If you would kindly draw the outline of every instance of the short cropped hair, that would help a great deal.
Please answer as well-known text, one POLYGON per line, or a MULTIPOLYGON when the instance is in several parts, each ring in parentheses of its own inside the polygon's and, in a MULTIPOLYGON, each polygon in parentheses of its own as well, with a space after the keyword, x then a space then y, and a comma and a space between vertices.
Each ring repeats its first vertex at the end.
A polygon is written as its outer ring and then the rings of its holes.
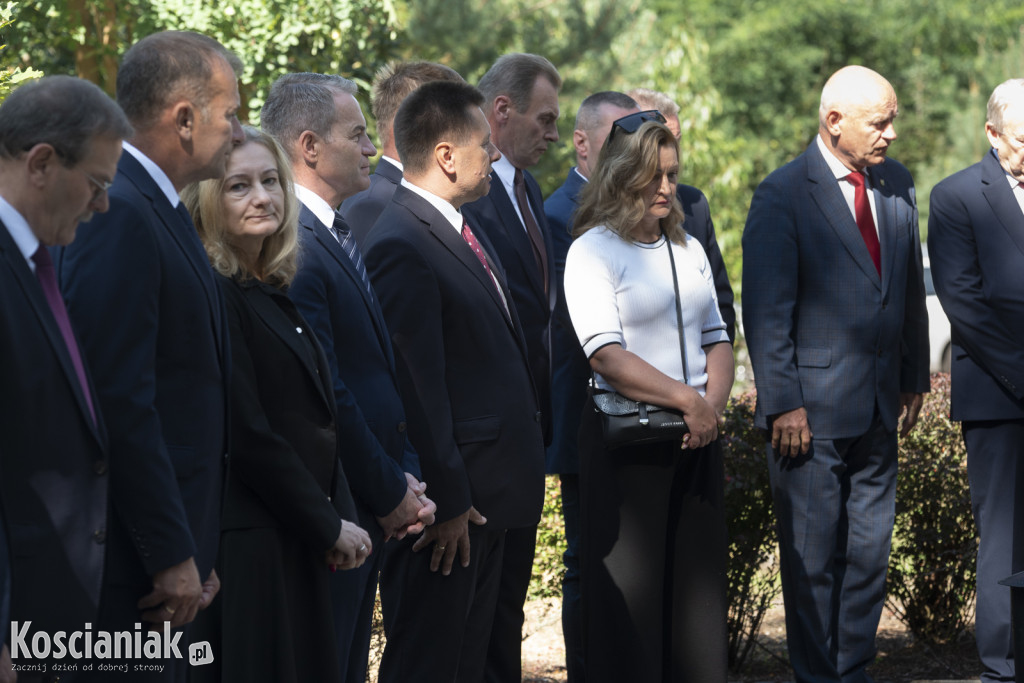
POLYGON ((630 96, 621 92, 613 91, 600 91, 585 98, 578 109, 575 122, 575 130, 590 131, 599 124, 599 111, 602 106, 609 105, 622 109, 633 109, 638 107, 637 102, 630 96))
POLYGON ((337 120, 337 109, 334 99, 337 94, 357 95, 358 88, 355 83, 340 76, 306 72, 286 74, 275 81, 261 110, 261 128, 278 139, 290 156, 293 152, 292 146, 302 133, 308 130, 323 138, 329 138, 331 130, 337 120))
MULTIPOLYGON (((996 132, 1004 133, 1004 114, 1010 106, 1024 104, 1024 78, 1014 78, 1003 82, 994 89, 989 99, 987 107, 987 122, 996 132)), ((1018 134, 1022 131, 1013 131, 1014 134, 1018 134)))
POLYGON ((392 135, 391 130, 395 116, 403 100, 415 89, 426 83, 438 80, 465 82, 461 75, 449 67, 436 63, 423 61, 413 62, 389 62, 378 71, 373 82, 371 109, 378 126, 377 130, 382 146, 388 143, 392 135))
POLYGON ((557 89, 561 89, 562 81, 556 68, 544 57, 528 53, 512 53, 500 56, 481 79, 478 86, 489 106, 499 95, 507 95, 514 109, 521 113, 529 108, 533 88, 538 77, 543 76, 557 89))
POLYGON ((679 105, 664 93, 646 88, 635 88, 627 93, 637 104, 641 109, 646 110, 652 109, 657 110, 667 118, 678 116, 680 109, 679 105))
POLYGON ((0 107, 0 157, 12 160, 39 143, 51 144, 66 167, 74 166, 88 154, 90 143, 97 137, 128 139, 133 135, 133 129, 120 107, 105 93, 93 83, 72 76, 54 75, 20 85, 10 94, 0 107))
POLYGON ((467 139, 473 129, 473 120, 470 107, 483 107, 484 97, 476 88, 463 82, 435 81, 426 84, 412 92, 402 103, 395 117, 394 126, 395 143, 404 167, 413 172, 419 172, 427 169, 436 144, 446 140, 458 145, 467 139))
MULTIPOLYGON (((610 135, 599 156, 595 171, 580 193, 579 206, 574 218, 574 236, 578 236, 595 227, 604 226, 626 241, 631 241, 630 231, 641 221, 647 210, 642 194, 643 189, 654 179, 659 164, 660 148, 666 146, 678 150, 678 142, 669 128, 658 121, 646 121, 635 133, 610 135)), ((682 226, 684 213, 678 198, 673 191, 670 213, 659 221, 662 231, 669 240, 684 245, 686 234, 682 226)))
POLYGON ((237 75, 242 69, 241 61, 215 39, 189 31, 165 31, 147 36, 131 47, 125 54, 116 78, 116 99, 136 129, 145 130, 155 125, 164 110, 179 99, 187 99, 195 104, 204 115, 214 94, 209 87, 217 60, 223 59, 237 75))
MULTIPOLYGON (((265 282, 279 288, 285 288, 291 283, 297 271, 298 251, 298 224, 299 202, 295 194, 293 175, 288 157, 272 135, 250 126, 243 126, 244 141, 233 149, 249 144, 260 144, 269 150, 274 160, 284 197, 281 222, 276 232, 265 238, 257 265, 265 282)), ((256 276, 244 266, 236 247, 228 240, 222 200, 227 177, 204 180, 187 186, 182 192, 182 198, 192 217, 213 268, 222 275, 246 280, 256 276)))

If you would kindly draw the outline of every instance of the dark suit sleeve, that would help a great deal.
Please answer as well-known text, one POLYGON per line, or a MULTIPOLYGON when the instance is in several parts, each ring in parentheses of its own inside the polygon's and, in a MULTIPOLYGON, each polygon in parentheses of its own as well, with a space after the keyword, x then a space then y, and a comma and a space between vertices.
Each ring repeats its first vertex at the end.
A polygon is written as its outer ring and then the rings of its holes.
MULTIPOLYGON (((1002 229, 992 225, 978 226, 973 225, 966 197, 968 188, 945 181, 933 189, 930 200, 928 244, 931 269, 937 295, 956 333, 955 343, 964 347, 972 359, 981 366, 1018 400, 1024 399, 1024 303, 1018 302, 997 309, 985 294, 974 229, 1002 229)), ((972 190, 980 195, 980 186, 972 190)))
POLYGON ((366 264, 382 306, 396 352, 406 407, 418 419, 410 420, 425 481, 430 485, 430 496, 437 504, 437 523, 445 522, 466 512, 473 505, 469 477, 454 437, 451 404, 447 390, 443 325, 444 310, 440 290, 431 265, 410 241, 388 239, 374 243, 367 252, 366 264))
POLYGON ((677 193, 684 207, 688 220, 683 224, 686 231, 696 237, 703 247, 713 274, 719 309, 726 326, 726 330, 731 343, 735 343, 735 327, 736 315, 734 307, 734 296, 717 238, 706 196, 699 189, 685 185, 678 185, 677 193))
POLYGON ((156 362, 161 302, 159 298, 160 259, 152 231, 144 228, 149 219, 127 201, 112 197, 109 212, 93 220, 99 224, 86 231, 80 230, 72 250, 64 252, 61 265, 61 285, 73 323, 88 357, 110 436, 110 494, 115 508, 128 531, 147 574, 151 576, 196 555, 196 547, 187 522, 186 512, 156 409, 156 362))
POLYGON ((233 284, 223 281, 231 345, 232 374, 231 379, 231 478, 239 480, 255 493, 285 527, 316 551, 327 551, 334 545, 340 533, 341 521, 332 504, 291 444, 272 430, 260 400, 258 372, 273 373, 275 368, 255 368, 248 345, 253 336, 248 312, 233 284))
MULTIPOLYGON (((354 396, 341 378, 334 343, 335 335, 346 334, 341 320, 336 327, 332 312, 338 307, 331 299, 339 294, 329 288, 320 263, 311 262, 299 270, 289 290, 289 295, 314 332, 324 351, 330 368, 336 404, 338 433, 344 470, 354 493, 376 517, 384 517, 400 504, 408 486, 401 466, 388 456, 367 424, 366 420, 354 396)), ((317 258, 309 254, 310 259, 317 258)))
POLYGON ((748 215, 743 236, 743 313, 744 331, 757 385, 758 400, 764 407, 764 414, 769 417, 801 407, 804 403, 797 367, 794 335, 800 268, 795 219, 787 198, 789 193, 769 178, 761 184, 755 192, 748 215))
POLYGON ((907 182, 911 202, 913 206, 912 229, 913 246, 908 251, 910 262, 907 268, 907 287, 905 297, 905 315, 902 333, 902 352, 900 371, 900 392, 905 393, 926 393, 930 390, 929 367, 929 332, 925 292, 924 287, 922 257, 915 191, 908 173, 907 182))

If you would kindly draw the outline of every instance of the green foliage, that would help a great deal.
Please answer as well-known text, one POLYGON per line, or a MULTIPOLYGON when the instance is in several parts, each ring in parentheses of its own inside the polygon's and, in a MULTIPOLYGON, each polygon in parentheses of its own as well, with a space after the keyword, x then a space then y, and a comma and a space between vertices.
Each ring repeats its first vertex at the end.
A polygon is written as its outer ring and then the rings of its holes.
POLYGON ((725 499, 729 545, 727 588, 729 644, 728 653, 730 670, 737 674, 741 671, 754 645, 763 619, 781 589, 777 574, 776 533, 766 459, 764 432, 754 426, 755 393, 749 392, 731 399, 725 413, 725 425, 721 430, 726 470, 725 499))
POLYGON ((927 395, 916 428, 900 443, 896 519, 889 566, 887 603, 916 637, 928 643, 941 644, 953 642, 972 624, 975 592, 975 563, 977 544, 966 471, 966 451, 958 424, 949 421, 949 375, 939 374, 932 377, 931 393, 927 395))
MULTIPOLYGON (((25 68, 18 66, 7 66, 0 69, 0 102, 18 85, 23 82, 41 77, 43 73, 29 67, 25 68)), ((5 5, 0 7, 0 31, 6 31, 14 22, 14 13, 17 3, 9 2, 5 5)), ((0 46, 0 52, 4 57, 8 57, 7 50, 8 45, 4 42, 0 46)))
POLYGON ((566 571, 562 559, 566 548, 564 521, 561 508, 560 485, 558 476, 547 476, 546 481, 544 503, 541 521, 538 526, 535 556, 529 591, 529 598, 545 598, 561 596, 562 579, 566 571))

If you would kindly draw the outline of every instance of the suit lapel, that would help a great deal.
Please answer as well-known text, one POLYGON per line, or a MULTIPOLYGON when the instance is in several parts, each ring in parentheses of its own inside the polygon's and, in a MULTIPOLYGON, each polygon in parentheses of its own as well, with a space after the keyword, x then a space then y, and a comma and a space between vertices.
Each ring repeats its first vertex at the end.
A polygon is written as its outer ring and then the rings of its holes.
POLYGON ((396 166, 382 157, 373 173, 396 185, 400 184, 404 173, 396 166))
POLYGON ((886 181, 883 165, 867 168, 867 173, 870 180, 875 201, 875 211, 881 251, 881 284, 883 292, 888 291, 889 283, 892 276, 896 253, 898 222, 896 213, 898 204, 895 200, 892 188, 886 181))
POLYGON ((300 334, 311 335, 313 331, 304 326, 301 333, 297 331, 297 327, 293 320, 283 311, 275 300, 278 296, 286 300, 285 295, 275 291, 268 286, 254 283, 241 285, 247 300, 256 314, 264 323, 292 352, 303 366, 314 385, 318 387, 321 397, 328 406, 332 405, 328 389, 320 379, 329 376, 329 372, 313 364, 306 343, 301 340, 300 334))
POLYGON ((379 304, 372 299, 354 265, 337 240, 330 231, 304 204, 300 209, 299 222, 300 228, 311 231, 319 245, 331 255, 359 293, 371 316, 379 339, 385 346, 389 345, 385 324, 381 316, 379 304))
MULTIPOLYGON (((510 242, 513 246, 518 257, 523 263, 525 271, 534 275, 529 278, 532 289, 539 300, 544 301, 545 297, 541 273, 537 266, 533 248, 525 228, 520 221, 513 202, 500 179, 494 178, 487 197, 492 203, 492 210, 496 213, 495 219, 502 224, 510 242)), ((537 211, 530 207, 540 228, 541 220, 537 218, 537 211)), ((548 253, 552 252, 545 235, 545 242, 548 253)), ((528 197, 528 201, 532 204, 532 199, 528 197)), ((529 195, 529 185, 527 187, 529 195)))
MULTIPOLYGON (((70 386, 83 417, 94 437, 101 446, 105 448, 105 441, 100 425, 99 399, 93 391, 91 397, 96 410, 96 422, 90 411, 64 339, 44 294, 42 287, 4 225, 0 222, 0 254, 11 269, 25 299, 28 303, 40 324, 70 386)), ((86 367, 86 376, 91 385, 92 379, 86 367)), ((82 359, 84 364, 85 358, 83 354, 82 359)))
POLYGON ((819 151, 816 142, 812 142, 805 154, 808 170, 808 179, 811 184, 810 194, 826 219, 856 264, 877 288, 881 288, 880 278, 852 214, 835 177, 819 151))
POLYGON ((994 152, 990 152, 984 159, 982 165, 982 193, 1002 227, 1017 247, 1024 253, 1024 216, 1010 186, 994 152))

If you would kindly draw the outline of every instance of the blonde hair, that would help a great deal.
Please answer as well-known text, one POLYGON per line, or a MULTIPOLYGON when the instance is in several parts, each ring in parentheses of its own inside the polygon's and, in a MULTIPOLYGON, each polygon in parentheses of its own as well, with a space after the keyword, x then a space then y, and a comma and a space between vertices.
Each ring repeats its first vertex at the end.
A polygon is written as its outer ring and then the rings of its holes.
MULTIPOLYGON (((678 143, 671 131, 662 123, 648 120, 633 134, 614 129, 600 152, 595 171, 581 192, 579 206, 574 218, 574 236, 578 237, 592 228, 603 226, 614 232, 625 241, 632 241, 631 231, 641 222, 647 210, 641 192, 655 177, 659 164, 660 148, 666 146, 676 150, 678 156, 678 143)), ((677 196, 673 191, 669 215, 659 220, 660 228, 669 240, 685 246, 686 233, 682 225, 684 213, 677 196)))
MULTIPOLYGON (((279 182, 284 193, 282 220, 278 230, 264 240, 261 252, 255 266, 264 282, 279 288, 286 288, 294 278, 298 264, 298 221, 299 203, 295 195, 293 176, 288 159, 281 147, 271 135, 250 126, 243 126, 244 140, 235 150, 246 144, 259 144, 269 150, 277 167, 279 182)), ((213 268, 222 275, 244 280, 258 276, 245 265, 238 249, 229 240, 223 212, 222 196, 226 178, 205 180, 188 186, 182 191, 182 198, 192 217, 213 268)))

